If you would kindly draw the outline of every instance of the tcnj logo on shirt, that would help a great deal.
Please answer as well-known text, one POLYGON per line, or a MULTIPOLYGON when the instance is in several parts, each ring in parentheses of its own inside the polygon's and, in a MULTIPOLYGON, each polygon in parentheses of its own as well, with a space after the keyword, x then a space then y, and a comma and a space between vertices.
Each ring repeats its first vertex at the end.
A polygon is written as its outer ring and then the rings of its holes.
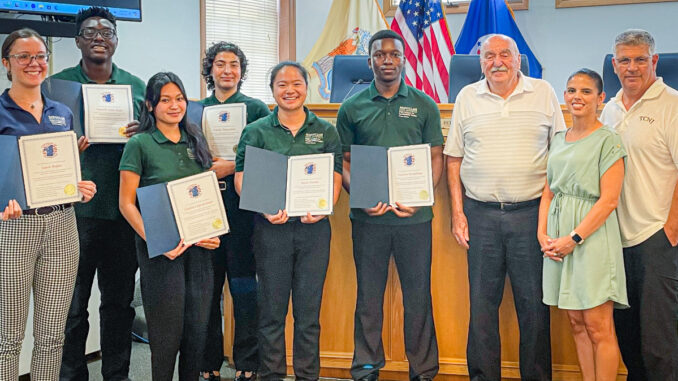
POLYGON ((195 160, 196 158, 196 157, 193 150, 191 148, 187 148, 187 155, 189 158, 190 159, 195 160))
POLYGON ((417 117, 417 108, 415 107, 400 106, 399 111, 399 117, 402 118, 406 118, 417 117))
POLYGON ((66 126, 66 120, 64 116, 49 115, 48 118, 51 124, 55 126, 66 126))
POLYGON ((655 120, 655 119, 649 116, 639 116, 640 121, 642 122, 646 122, 650 124, 652 124, 655 120))
POLYGON ((306 133, 305 136, 305 144, 314 144, 323 143, 324 134, 322 133, 306 133))

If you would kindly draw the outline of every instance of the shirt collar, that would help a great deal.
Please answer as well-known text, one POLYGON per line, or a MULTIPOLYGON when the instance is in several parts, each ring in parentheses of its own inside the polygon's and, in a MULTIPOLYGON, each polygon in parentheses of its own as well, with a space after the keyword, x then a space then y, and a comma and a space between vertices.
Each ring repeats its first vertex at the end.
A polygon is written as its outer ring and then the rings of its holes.
MULTIPOLYGON (((9 87, 0 96, 0 103, 3 107, 26 111, 14 102, 14 101, 9 95, 9 87)), ((42 98, 44 106, 43 109, 43 113, 48 110, 55 108, 58 104, 58 103, 48 98, 42 92, 42 98)))
POLYGON ((232 95, 223 102, 219 101, 214 92, 211 95, 208 99, 209 103, 219 104, 236 103, 240 100, 241 96, 241 94, 239 90, 232 95))
MULTIPOLYGON (((152 131, 150 133, 152 137, 158 144, 168 143, 174 143, 165 137, 165 136, 160 130, 154 127, 152 131)), ((184 129, 180 127, 180 132, 181 136, 179 142, 176 143, 186 143, 187 141, 186 133, 184 129)))
MULTIPOLYGON (((315 123, 317 118, 314 113, 309 112, 309 109, 305 106, 303 106, 306 115, 305 120, 300 130, 311 124, 315 123)), ((271 115, 272 121, 273 126, 283 128, 283 126, 280 122, 278 115, 278 106, 275 106, 271 115)))
MULTIPOLYGON (((375 99, 379 97, 387 99, 381 95, 377 90, 375 80, 372 81, 368 89, 369 93, 370 99, 375 99)), ((396 94, 392 98, 399 96, 406 97, 408 96, 408 87, 404 81, 404 79, 401 79, 400 85, 398 90, 396 94)))
MULTIPOLYGON (((658 77, 651 86, 650 86, 636 103, 656 98, 662 93, 667 86, 664 82, 662 77, 658 77)), ((623 92, 623 88, 621 88, 612 100, 616 104, 623 109, 626 110, 622 100, 623 92)))
MULTIPOLYGON (((525 92, 530 92, 534 91, 534 87, 531 81, 526 80, 522 72, 518 72, 518 83, 513 91, 509 96, 510 97, 515 94, 519 94, 525 92)), ((485 94, 490 94, 495 96, 499 96, 491 92, 488 84, 488 80, 486 78, 478 82, 478 86, 476 87, 476 91, 478 95, 485 94)))
MULTIPOLYGON (((106 81, 106 84, 114 84, 118 82, 119 78, 119 70, 116 64, 112 62, 112 70, 110 78, 106 81)), ((92 80, 87 76, 82 67, 82 59, 77 66, 77 68, 79 72, 85 80, 88 83, 92 83, 92 84, 96 83, 96 82, 92 80)))

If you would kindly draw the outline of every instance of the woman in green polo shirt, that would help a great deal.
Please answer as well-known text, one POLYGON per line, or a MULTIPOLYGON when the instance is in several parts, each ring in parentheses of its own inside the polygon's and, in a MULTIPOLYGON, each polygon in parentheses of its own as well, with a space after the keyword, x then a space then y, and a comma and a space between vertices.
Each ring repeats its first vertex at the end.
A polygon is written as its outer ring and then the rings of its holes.
POLYGON ((136 205, 136 189, 140 187, 170 181, 203 172, 212 165, 212 158, 203 135, 198 127, 187 122, 186 113, 187 102, 184 88, 179 78, 174 73, 158 73, 149 80, 146 88, 145 107, 141 112, 138 132, 127 143, 119 166, 121 179, 119 207, 122 214, 136 232, 136 247, 141 276, 141 288, 148 328, 151 353, 152 377, 153 381, 171 381, 173 376, 177 352, 179 352, 179 379, 194 381, 199 377, 199 367, 206 337, 210 297, 213 285, 212 255, 205 250, 214 250, 220 242, 218 237, 207 239, 192 245, 185 245, 182 240, 175 249, 149 260, 142 217, 136 205))
MULTIPOLYGON (((323 287, 329 260, 330 224, 326 216, 315 216, 308 214, 300 218, 289 217, 284 209, 273 215, 257 215, 254 222, 253 245, 258 283, 259 330, 258 336, 259 354, 259 375, 262 380, 286 378, 285 321, 290 293, 292 294, 294 322, 293 367, 297 379, 314 380, 319 378, 319 338, 320 330, 319 317, 323 287)), ((243 132, 238 148, 236 160, 235 187, 239 194, 241 190, 245 157, 245 147, 248 145, 273 151, 289 156, 325 153, 334 153, 334 204, 338 199, 341 186, 342 160, 341 145, 337 131, 331 124, 318 118, 303 105, 307 94, 308 76, 306 70, 297 62, 283 62, 272 68, 270 86, 277 105, 272 114, 249 124, 243 132)))

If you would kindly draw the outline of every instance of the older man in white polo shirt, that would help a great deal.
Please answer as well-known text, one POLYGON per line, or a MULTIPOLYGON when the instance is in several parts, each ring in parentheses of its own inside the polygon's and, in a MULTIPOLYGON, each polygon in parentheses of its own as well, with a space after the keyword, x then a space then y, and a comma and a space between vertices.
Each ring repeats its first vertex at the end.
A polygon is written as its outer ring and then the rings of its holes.
POLYGON ((521 378, 527 380, 551 380, 549 308, 542 303, 542 255, 537 238, 538 208, 546 177, 546 166, 549 141, 556 132, 566 127, 555 92, 547 82, 525 76, 519 72, 520 56, 515 42, 505 35, 492 35, 481 45, 480 62, 485 78, 462 89, 457 98, 453 113, 452 124, 444 152, 447 156, 449 190, 452 203, 452 231, 458 243, 468 249, 468 267, 471 311, 467 350, 470 380, 500 380, 501 374, 498 313, 507 272, 511 281, 520 329, 520 364, 521 378), (466 197, 462 196, 462 182, 466 191, 466 197))
POLYGON ((618 213, 622 239, 630 309, 615 311, 615 320, 622 357, 629 371, 628 380, 678 380, 678 242, 678 122, 678 91, 666 85, 656 74, 657 56, 653 37, 644 30, 629 30, 617 36, 615 41, 613 65, 623 87, 606 105, 601 116, 603 123, 614 127, 620 135, 628 153, 624 183, 618 209, 618 213))

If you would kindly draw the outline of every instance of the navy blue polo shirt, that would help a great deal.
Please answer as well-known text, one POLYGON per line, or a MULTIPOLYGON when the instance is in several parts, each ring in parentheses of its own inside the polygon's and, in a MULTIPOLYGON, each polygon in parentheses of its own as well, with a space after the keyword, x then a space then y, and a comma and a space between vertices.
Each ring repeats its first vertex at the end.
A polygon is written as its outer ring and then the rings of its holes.
POLYGON ((41 121, 39 123, 32 114, 18 106, 10 97, 7 88, 0 97, 0 134, 7 135, 22 136, 42 133, 59 132, 72 130, 72 126, 73 116, 71 110, 66 106, 62 104, 51 100, 43 95, 43 102, 44 104, 41 121))

